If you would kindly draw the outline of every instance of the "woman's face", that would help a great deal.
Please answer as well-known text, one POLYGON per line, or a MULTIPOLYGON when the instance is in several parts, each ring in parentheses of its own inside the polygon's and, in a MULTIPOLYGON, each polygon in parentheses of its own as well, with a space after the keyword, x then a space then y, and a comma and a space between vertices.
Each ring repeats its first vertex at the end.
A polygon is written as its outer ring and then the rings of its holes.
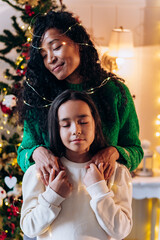
POLYGON ((66 155, 70 160, 74 153, 79 154, 79 155, 88 153, 90 146, 94 140, 95 136, 95 122, 88 104, 83 101, 79 100, 69 100, 61 105, 58 110, 59 129, 62 142, 66 148, 66 155))
POLYGON ((64 79, 68 80, 73 73, 77 71, 76 70, 80 64, 80 59, 79 48, 78 44, 75 43, 69 38, 65 35, 63 35, 56 29, 53 29, 53 28, 46 31, 42 39, 41 46, 42 48, 40 52, 42 56, 44 63, 45 67, 59 80, 64 80, 64 79))

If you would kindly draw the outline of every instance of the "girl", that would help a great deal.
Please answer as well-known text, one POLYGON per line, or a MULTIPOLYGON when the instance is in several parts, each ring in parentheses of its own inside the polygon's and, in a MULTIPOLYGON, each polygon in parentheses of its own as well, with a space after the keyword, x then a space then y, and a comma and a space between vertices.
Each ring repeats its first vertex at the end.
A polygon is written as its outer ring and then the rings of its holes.
POLYGON ((24 176, 22 188, 23 190, 23 202, 21 218, 21 227, 25 234, 31 237, 39 236, 36 239, 55 240, 108 240, 112 238, 120 240, 128 235, 131 230, 132 224, 132 211, 131 207, 132 195, 131 177, 129 172, 125 166, 116 163, 115 171, 111 178, 107 183, 104 179, 103 170, 103 163, 99 163, 97 166, 91 162, 91 157, 100 150, 104 149, 107 145, 102 133, 101 126, 101 121, 95 106, 89 96, 84 93, 66 90, 54 100, 49 111, 48 120, 48 127, 50 144, 50 148, 53 153, 60 158, 64 168, 57 172, 52 168, 49 178, 49 183, 48 188, 43 184, 38 175, 35 165, 31 166, 27 171, 24 176))

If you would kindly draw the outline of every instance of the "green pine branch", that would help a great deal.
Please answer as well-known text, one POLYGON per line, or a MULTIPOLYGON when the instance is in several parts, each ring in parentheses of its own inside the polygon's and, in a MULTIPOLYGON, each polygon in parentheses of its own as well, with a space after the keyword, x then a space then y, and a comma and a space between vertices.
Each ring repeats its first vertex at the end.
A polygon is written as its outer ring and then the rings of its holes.
POLYGON ((8 80, 15 80, 13 81, 18 82, 22 80, 23 76, 22 76, 11 74, 9 69, 6 69, 5 74, 6 75, 8 80))
POLYGON ((13 22, 13 26, 16 31, 17 34, 15 35, 10 31, 5 29, 4 32, 3 30, 4 35, 0 35, 0 42, 2 42, 4 43, 6 47, 4 49, 0 50, 0 53, 4 55, 10 52, 13 48, 17 48, 17 51, 21 51, 22 49, 22 44, 24 44, 27 40, 26 36, 25 35, 25 31, 22 30, 17 23, 16 18, 14 15, 12 18, 11 18, 13 22))
POLYGON ((8 58, 4 56, 0 56, 0 59, 4 61, 14 68, 15 69, 16 69, 16 65, 15 62, 8 58))

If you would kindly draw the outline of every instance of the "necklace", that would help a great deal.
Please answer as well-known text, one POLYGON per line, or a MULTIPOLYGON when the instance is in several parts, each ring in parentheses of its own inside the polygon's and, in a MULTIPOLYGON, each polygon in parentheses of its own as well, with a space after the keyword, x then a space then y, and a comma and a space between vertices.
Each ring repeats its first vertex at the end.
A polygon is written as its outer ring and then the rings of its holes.
MULTIPOLYGON (((38 108, 44 108, 48 107, 52 104, 52 100, 50 100, 40 95, 34 88, 34 87, 29 84, 28 80, 29 79, 25 80, 28 86, 41 98, 45 101, 50 102, 49 104, 48 104, 37 106, 32 105, 26 102, 25 100, 23 101, 25 105, 35 108, 35 107, 38 108)), ((108 77, 102 81, 101 84, 93 88, 91 88, 85 91, 84 92, 89 95, 93 94, 99 89, 105 85, 106 85, 106 84, 110 79, 111 81, 111 77, 108 77)))

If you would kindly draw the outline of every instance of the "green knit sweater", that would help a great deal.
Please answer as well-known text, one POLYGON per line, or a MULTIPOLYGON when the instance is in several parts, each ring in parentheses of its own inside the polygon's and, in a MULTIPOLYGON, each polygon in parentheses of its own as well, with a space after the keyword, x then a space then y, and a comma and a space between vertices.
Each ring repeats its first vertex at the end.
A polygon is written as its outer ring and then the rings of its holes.
MULTIPOLYGON (((120 83, 125 94, 125 98, 120 89, 113 81, 106 82, 106 84, 93 94, 91 96, 96 104, 100 114, 102 122, 102 126, 104 135, 107 140, 108 144, 115 147, 119 151, 120 155, 119 161, 128 167, 131 172, 136 169, 143 157, 143 152, 139 138, 139 126, 137 116, 134 105, 132 97, 127 87, 122 83, 120 83)), ((37 147, 42 146, 49 148, 49 142, 48 137, 45 133, 41 131, 37 120, 31 116, 29 121, 24 121, 24 130, 22 143, 18 149, 18 156, 17 160, 22 170, 25 172, 34 162, 32 158, 32 153, 37 147)), ((68 88, 81 91, 83 90, 81 84, 68 84, 68 88)))

